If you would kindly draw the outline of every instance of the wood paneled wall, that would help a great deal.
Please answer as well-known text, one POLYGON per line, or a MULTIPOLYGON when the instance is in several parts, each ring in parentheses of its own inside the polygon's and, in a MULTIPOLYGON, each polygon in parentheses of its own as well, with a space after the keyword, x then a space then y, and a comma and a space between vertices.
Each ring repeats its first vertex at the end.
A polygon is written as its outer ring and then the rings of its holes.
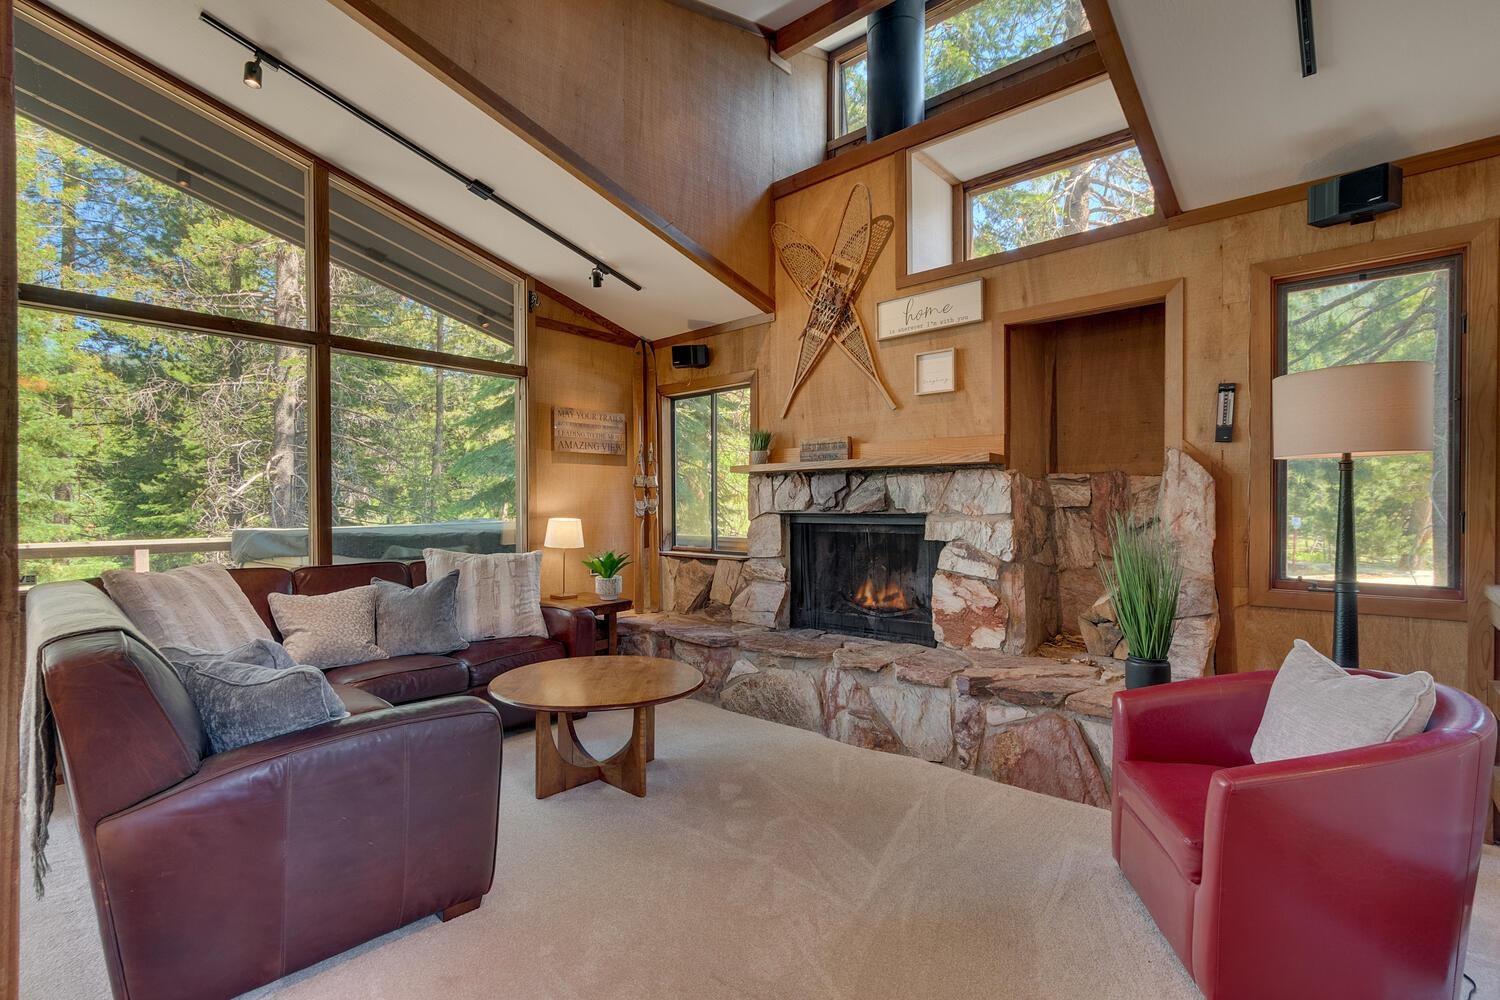
MULTIPOLYGON (((528 471, 528 539, 531 550, 541 549, 548 517, 577 516, 583 520, 585 552, 544 550, 542 573, 543 597, 561 590, 561 557, 569 560, 567 571, 570 591, 588 593, 592 585, 580 559, 607 549, 629 553, 639 560, 638 524, 633 514, 631 478, 637 442, 632 415, 637 411, 631 377, 638 364, 635 348, 558 330, 543 328, 533 322, 528 339, 527 419, 531 447, 528 471), (552 433, 552 407, 569 406, 627 414, 628 433, 626 454, 617 456, 554 451, 552 433)), ((543 295, 532 319, 540 317, 583 327, 591 325, 590 319, 543 295)), ((626 593, 632 592, 635 566, 625 569, 626 593)))
MULTIPOLYGON (((1208 467, 1218 484, 1217 576, 1225 623, 1217 650, 1220 671, 1275 667, 1296 635, 1327 645, 1332 613, 1251 605, 1249 575, 1267 571, 1249 551, 1250 479, 1267 471, 1251 468, 1250 415, 1265 402, 1250 395, 1252 267, 1256 264, 1500 218, 1500 157, 1409 176, 1403 208, 1366 225, 1318 229, 1308 227, 1301 204, 1278 206, 1178 229, 1157 228, 984 270, 987 321, 876 345, 877 362, 900 406, 892 412, 845 358, 832 354, 820 364, 785 420, 779 420, 808 307, 778 267, 776 318, 770 323, 710 337, 713 360, 708 373, 756 370, 762 394, 761 421, 778 434, 778 449, 792 448, 803 438, 849 435, 866 451, 918 441, 930 450, 961 450, 981 438, 1006 451, 1003 331, 1008 322, 1035 322, 1098 309, 1115 308, 1145 288, 1138 302, 1166 299, 1169 311, 1165 381, 1166 438, 1177 434, 1189 452, 1208 467), (958 391, 944 396, 913 396, 913 354, 948 345, 958 349, 958 391), (1215 395, 1220 381, 1240 385, 1234 441, 1214 442, 1215 395), (1173 337, 1172 309, 1180 310, 1180 336, 1173 337)), ((1443 681, 1486 695, 1492 660, 1483 594, 1470 587, 1467 622, 1365 614, 1361 618, 1364 665, 1399 670, 1428 669, 1443 681)), ((776 216, 826 248, 832 240, 852 183, 865 182, 872 191, 875 212, 899 215, 899 154, 792 193, 776 202, 776 216)), ((1470 286, 1483 301, 1471 302, 1469 371, 1471 397, 1481 397, 1468 430, 1489 445, 1475 453, 1490 458, 1469 470, 1494 511, 1495 368, 1496 274, 1471 275, 1470 286)), ((887 249, 858 301, 859 314, 873 327, 876 302, 896 296, 894 254, 887 249)), ((1467 556, 1480 560, 1493 580, 1494 523, 1476 525, 1472 513, 1467 556)), ((677 378, 662 353, 658 375, 664 384, 677 378)))
POLYGON ((774 180, 821 161, 826 137, 827 61, 818 53, 793 56, 790 75, 771 63, 766 38, 663 0, 340 0, 340 5, 407 49, 423 46, 530 121, 550 156, 580 165, 605 184, 607 195, 642 210, 679 243, 700 247, 766 296, 771 289, 770 186, 774 180))

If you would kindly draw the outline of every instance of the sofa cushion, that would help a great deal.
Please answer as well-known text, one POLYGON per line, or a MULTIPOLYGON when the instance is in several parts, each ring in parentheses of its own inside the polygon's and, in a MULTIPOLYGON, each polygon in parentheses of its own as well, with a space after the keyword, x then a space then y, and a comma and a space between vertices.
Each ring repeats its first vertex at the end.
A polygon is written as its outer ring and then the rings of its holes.
POLYGON ((375 695, 352 685, 335 683, 330 685, 351 715, 359 715, 391 707, 390 703, 375 695))
POLYGON ((136 573, 124 570, 110 570, 100 576, 105 590, 149 642, 158 647, 172 645, 221 653, 255 639, 274 638, 228 570, 218 564, 204 563, 160 573, 136 573))
POLYGON ((424 552, 426 573, 429 579, 439 579, 456 570, 460 573, 457 595, 458 629, 466 641, 517 636, 547 637, 548 632, 542 613, 540 598, 540 552, 476 554, 426 548, 424 552))
POLYGON ((245 595, 258 615, 279 642, 281 637, 275 626, 267 598, 270 593, 293 593, 292 573, 284 568, 276 567, 252 566, 253 567, 230 568, 228 572, 245 595))
POLYGON ((1258 764, 1378 744, 1423 732, 1437 703, 1434 678, 1424 670, 1391 678, 1351 675, 1302 640, 1296 640, 1274 679, 1262 719, 1251 745, 1251 757, 1258 764))
POLYGON ((330 683, 351 685, 394 704, 398 704, 462 693, 469 687, 467 666, 452 658, 434 655, 412 655, 400 657, 379 659, 335 668, 326 672, 330 683))
POLYGON ((1213 777, 1221 768, 1215 765, 1134 761, 1121 761, 1114 771, 1115 793, 1123 806, 1129 809, 1160 844, 1184 878, 1196 883, 1201 880, 1204 829, 1207 800, 1213 777))
POLYGON ((279 630, 283 633, 285 648, 297 662, 326 669, 385 658, 386 654, 375 642, 376 593, 373 586, 367 585, 315 596, 271 594, 268 599, 279 630))
POLYGON ((450 654, 468 669, 470 686, 483 686, 496 676, 511 669, 533 663, 564 658, 568 655, 565 646, 555 640, 527 636, 485 640, 470 644, 466 649, 450 654))
POLYGON ((318 669, 301 665, 286 669, 220 660, 173 663, 198 712, 214 753, 220 753, 345 717, 351 714, 318 669))
POLYGON ((357 562, 311 565, 300 567, 291 573, 293 593, 305 595, 321 595, 368 585, 373 577, 405 585, 410 581, 406 565, 400 562, 379 561, 357 562))
POLYGON ((391 657, 413 654, 436 653, 465 648, 467 643, 459 632, 456 607, 458 572, 454 571, 446 576, 413 588, 377 578, 370 580, 376 592, 376 643, 391 657))

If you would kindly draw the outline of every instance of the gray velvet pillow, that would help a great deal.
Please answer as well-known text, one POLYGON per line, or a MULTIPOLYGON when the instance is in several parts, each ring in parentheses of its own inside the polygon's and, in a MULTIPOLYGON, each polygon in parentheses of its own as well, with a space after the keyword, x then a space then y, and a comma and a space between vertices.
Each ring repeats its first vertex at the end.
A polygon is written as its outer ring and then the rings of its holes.
POLYGON ((377 578, 371 580, 376 595, 376 644, 391 657, 413 654, 447 653, 467 648, 468 643, 458 629, 456 596, 459 582, 459 570, 415 588, 377 578))
POLYGON ((185 666, 218 661, 227 661, 283 670, 297 666, 296 662, 281 644, 271 639, 255 639, 225 652, 216 652, 184 646, 165 646, 159 651, 180 673, 185 666))
POLYGON ((387 658, 387 653, 375 642, 375 589, 369 586, 361 586, 320 595, 268 594, 268 603, 274 619, 283 637, 283 644, 296 662, 326 669, 387 658))
POLYGON ((197 709, 214 754, 346 717, 350 714, 319 668, 297 665, 283 669, 221 659, 194 662, 184 661, 172 664, 197 709))

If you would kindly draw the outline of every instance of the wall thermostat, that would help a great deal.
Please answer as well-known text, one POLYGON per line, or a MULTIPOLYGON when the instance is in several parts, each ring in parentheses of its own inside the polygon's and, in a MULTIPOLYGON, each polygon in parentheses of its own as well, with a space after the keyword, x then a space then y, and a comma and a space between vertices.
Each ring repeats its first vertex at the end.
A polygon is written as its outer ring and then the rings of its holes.
POLYGON ((1215 441, 1222 443, 1233 442, 1233 433, 1234 407, 1236 388, 1236 383, 1222 383, 1218 384, 1215 441))

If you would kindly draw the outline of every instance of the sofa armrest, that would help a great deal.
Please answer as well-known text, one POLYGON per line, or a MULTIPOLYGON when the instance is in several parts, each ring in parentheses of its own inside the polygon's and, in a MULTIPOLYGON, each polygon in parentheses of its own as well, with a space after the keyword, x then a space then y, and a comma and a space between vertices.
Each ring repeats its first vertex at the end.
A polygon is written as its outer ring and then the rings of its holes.
POLYGON ((502 737, 498 713, 481 699, 461 697, 371 711, 213 756, 190 779, 97 823, 97 867, 120 964, 133 996, 176 998, 236 995, 420 918, 484 895, 494 874, 502 737), (163 963, 161 955, 198 955, 196 962, 163 963))
POLYGON ((1487 788, 1496 745, 1493 719, 1476 730, 1433 731, 1384 744, 1316 756, 1220 770, 1213 779, 1206 807, 1202 878, 1195 907, 1193 972, 1206 996, 1247 997, 1243 984, 1258 983, 1280 996, 1452 997, 1459 976, 1487 812, 1487 788))
POLYGON ((1113 702, 1114 763, 1131 760, 1235 766, 1250 762, 1250 746, 1266 706, 1274 672, 1268 671, 1193 679, 1120 692, 1113 702))
POLYGON ((596 630, 596 616, 589 609, 569 609, 543 604, 542 612, 550 638, 563 643, 571 657, 595 656, 596 630))

